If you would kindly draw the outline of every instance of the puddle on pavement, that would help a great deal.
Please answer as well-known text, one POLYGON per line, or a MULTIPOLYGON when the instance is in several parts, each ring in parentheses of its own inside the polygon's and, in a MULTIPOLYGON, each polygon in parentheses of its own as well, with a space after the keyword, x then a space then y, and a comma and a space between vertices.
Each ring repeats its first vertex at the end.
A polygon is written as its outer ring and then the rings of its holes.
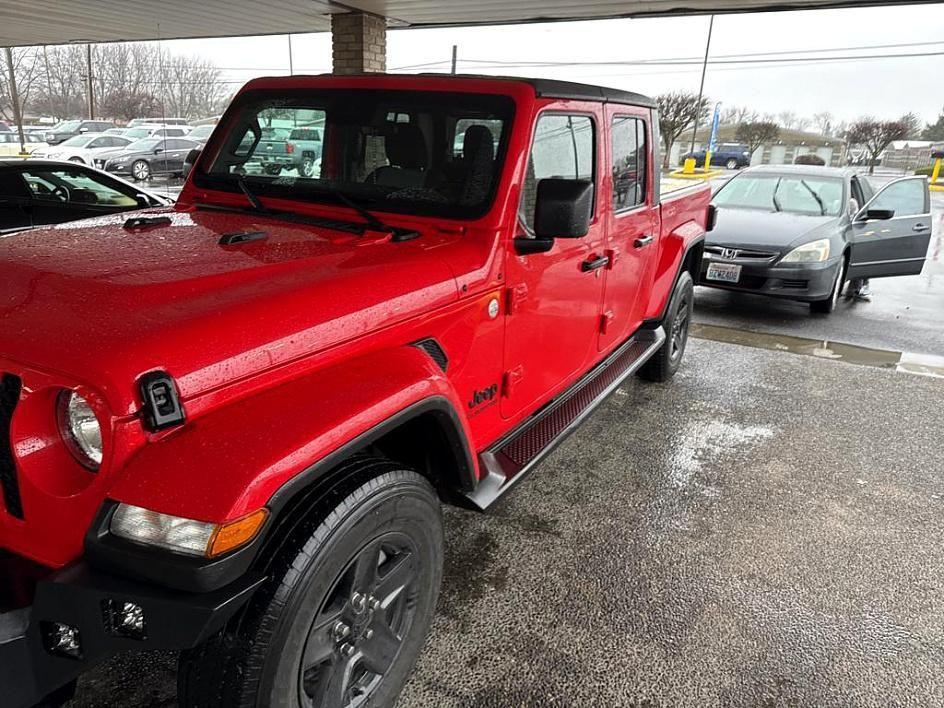
POLYGON ((782 351, 861 365, 894 370, 912 374, 944 378, 944 357, 876 349, 826 340, 820 340, 787 335, 756 332, 715 325, 692 323, 691 335, 699 338, 776 351, 782 351))

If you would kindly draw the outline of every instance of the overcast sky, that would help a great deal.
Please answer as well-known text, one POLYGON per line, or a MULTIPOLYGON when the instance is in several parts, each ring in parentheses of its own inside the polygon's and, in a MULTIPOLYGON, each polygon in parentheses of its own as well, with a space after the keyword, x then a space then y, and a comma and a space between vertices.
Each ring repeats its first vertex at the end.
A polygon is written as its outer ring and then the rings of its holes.
MULTIPOLYGON (((892 119, 912 110, 929 122, 944 108, 944 4, 733 15, 716 16, 710 56, 718 63, 709 63, 705 92, 712 101, 748 106, 761 113, 778 113, 786 109, 809 116, 826 109, 845 121, 867 114, 892 119), (906 53, 930 55, 919 57, 821 61, 816 58, 906 53), (752 64, 729 63, 737 59, 762 60, 752 64), (804 61, 775 62, 786 57, 804 61)), ((698 90, 709 17, 682 17, 415 30, 388 31, 388 71, 448 71, 452 45, 458 45, 459 72, 552 77, 618 87, 652 95, 674 90, 698 90), (648 62, 669 60, 695 63, 646 66, 636 65, 521 66, 530 62, 648 62)), ((165 43, 173 52, 206 56, 225 69, 225 78, 236 87, 253 76, 288 74, 289 54, 286 36, 210 40, 182 40, 165 43)), ((294 73, 330 72, 330 34, 293 34, 294 73)))

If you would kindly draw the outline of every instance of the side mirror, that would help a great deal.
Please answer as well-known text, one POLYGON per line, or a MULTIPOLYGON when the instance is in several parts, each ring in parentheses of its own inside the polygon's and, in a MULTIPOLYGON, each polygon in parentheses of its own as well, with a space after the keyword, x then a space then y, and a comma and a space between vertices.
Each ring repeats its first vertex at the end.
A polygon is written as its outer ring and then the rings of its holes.
POLYGON ((159 154, 163 152, 163 148, 158 147, 153 150, 153 154, 159 154))
POLYGON ((192 167, 196 163, 202 151, 198 148, 194 148, 189 151, 186 157, 184 162, 192 167))
POLYGON ((708 232, 713 231, 715 227, 717 222, 717 207, 713 204, 709 204, 707 212, 706 223, 706 231, 708 232))
POLYGON ((866 220, 887 220, 892 219, 895 215, 895 211, 891 209, 879 209, 871 208, 860 214, 860 218, 866 220))
POLYGON ((88 132, 88 128, 84 127, 82 127, 79 129, 79 133, 86 133, 88 132))
POLYGON ((539 239, 562 238, 578 238, 586 236, 589 230, 593 205, 593 183, 588 180, 550 178, 539 180, 537 191, 534 224, 535 235, 539 239))

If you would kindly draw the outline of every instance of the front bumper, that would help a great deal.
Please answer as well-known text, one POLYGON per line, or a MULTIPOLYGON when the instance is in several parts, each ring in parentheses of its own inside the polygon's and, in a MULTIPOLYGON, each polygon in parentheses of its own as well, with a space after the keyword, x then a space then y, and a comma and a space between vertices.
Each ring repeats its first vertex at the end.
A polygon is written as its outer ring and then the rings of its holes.
POLYGON ((0 606, 0 691, 4 708, 28 708, 73 680, 86 670, 122 650, 179 650, 195 646, 214 634, 242 607, 262 581, 263 577, 247 575, 219 590, 207 593, 191 593, 169 590, 96 571, 81 561, 37 580, 34 566, 0 550, 0 560, 5 560, 4 592, 0 598, 7 606, 0 606), (112 610, 124 603, 132 603, 143 610, 144 622, 143 632, 135 639, 114 628, 112 610), (51 649, 50 633, 57 623, 77 630, 80 650, 75 656, 66 656, 51 649), (32 597, 31 604, 19 607, 25 594, 32 597))
POLYGON ((759 294, 768 296, 807 302, 826 299, 831 295, 840 261, 838 257, 819 263, 794 264, 786 265, 775 262, 756 263, 748 259, 725 260, 711 254, 705 254, 700 270, 697 284, 714 288, 759 294), (707 280, 708 267, 712 262, 741 265, 740 280, 737 284, 707 280))

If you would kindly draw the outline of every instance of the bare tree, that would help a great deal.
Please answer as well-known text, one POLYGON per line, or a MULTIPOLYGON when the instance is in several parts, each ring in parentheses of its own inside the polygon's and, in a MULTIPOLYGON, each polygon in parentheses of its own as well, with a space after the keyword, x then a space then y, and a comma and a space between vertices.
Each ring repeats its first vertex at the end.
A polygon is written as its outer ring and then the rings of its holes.
POLYGON ((15 78, 19 102, 18 111, 14 108, 9 75, 9 68, 5 61, 0 72, 0 117, 9 121, 15 121, 15 114, 20 112, 24 114, 29 109, 31 100, 35 97, 38 85, 42 77, 42 70, 38 60, 38 49, 33 47, 11 49, 10 58, 15 78))
POLYGON ((753 122, 740 124, 736 131, 736 140, 747 145, 751 156, 760 147, 777 139, 780 133, 780 128, 776 123, 765 121, 757 121, 753 122))
POLYGON ((700 102, 697 94, 688 92, 674 92, 657 97, 660 114, 660 132, 664 147, 663 168, 669 168, 670 154, 673 145, 686 130, 693 128, 696 119, 701 120, 706 119, 709 111, 709 100, 703 97, 700 102))
POLYGON ((903 123, 907 126, 907 132, 905 136, 906 139, 914 139, 919 138, 922 132, 922 122, 920 117, 912 111, 900 117, 899 121, 903 123))
POLYGON ((875 164, 882 153, 893 141, 903 139, 907 136, 909 127, 904 121, 879 121, 870 117, 864 117, 855 122, 846 132, 845 138, 850 145, 861 145, 869 155, 869 174, 874 173, 875 164))
POLYGON ((821 135, 828 136, 831 134, 833 119, 833 115, 828 111, 823 111, 813 115, 813 123, 821 135))
POLYGON ((189 57, 178 55, 170 55, 164 58, 164 81, 159 93, 162 97, 165 108, 171 115, 189 118, 200 118, 209 116, 218 109, 220 100, 226 89, 220 80, 220 72, 210 61, 196 57, 189 57))
POLYGON ((127 121, 144 116, 156 116, 162 112, 161 103, 158 97, 146 91, 130 90, 117 90, 106 94, 99 104, 100 110, 103 114, 122 121, 127 121))
POLYGON ((802 116, 798 116, 794 123, 794 129, 800 131, 804 131, 812 122, 810 118, 802 116))
POLYGON ((757 122, 760 118, 758 113, 745 106, 732 106, 722 110, 720 118, 721 123, 727 125, 738 125, 742 123, 757 122))
POLYGON ((795 129, 798 119, 797 114, 793 111, 789 110, 785 110, 778 113, 776 117, 778 122, 782 127, 784 129, 790 130, 795 129))
POLYGON ((935 123, 928 123, 922 133, 922 138, 926 140, 939 141, 944 140, 944 108, 935 123))

